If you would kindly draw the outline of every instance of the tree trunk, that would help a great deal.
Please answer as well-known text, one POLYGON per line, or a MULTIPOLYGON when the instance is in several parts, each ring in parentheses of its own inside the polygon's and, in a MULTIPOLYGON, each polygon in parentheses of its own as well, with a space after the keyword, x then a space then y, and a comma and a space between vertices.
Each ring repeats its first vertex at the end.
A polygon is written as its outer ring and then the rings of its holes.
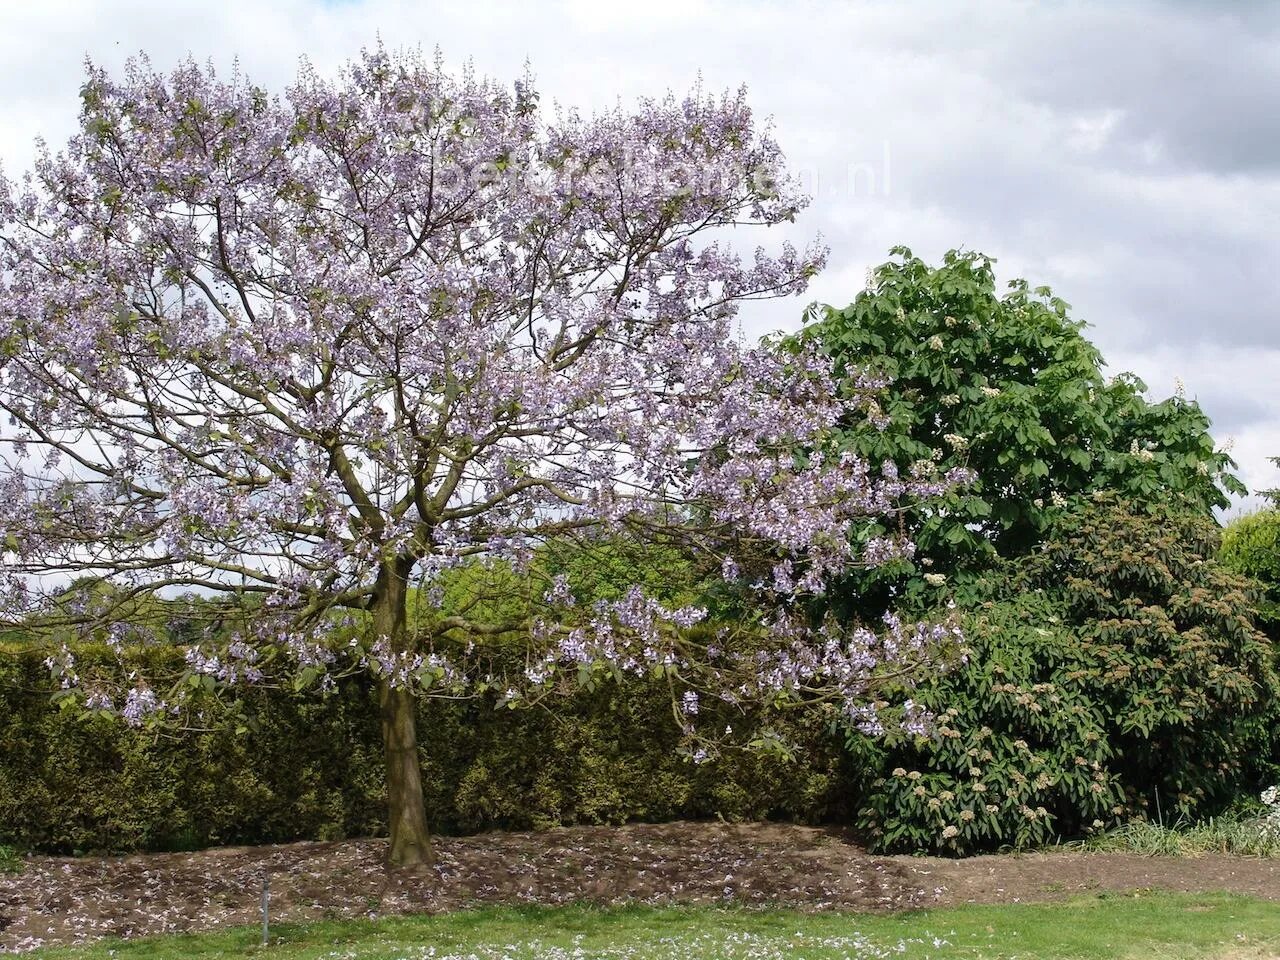
POLYGON ((393 687, 384 681, 379 686, 382 731, 386 755, 389 835, 388 863, 396 867, 416 867, 430 864, 432 860, 431 840, 427 826, 416 732, 416 699, 411 691, 403 687, 393 687))
MULTIPOLYGON (((386 760, 389 837, 388 864, 394 867, 410 868, 428 865, 432 862, 432 845, 427 825, 416 730, 416 698, 411 688, 391 684, 384 679, 378 683, 381 724, 386 760)), ((403 651, 406 640, 407 578, 410 568, 402 563, 389 563, 379 575, 373 603, 373 625, 376 638, 385 638, 395 652, 403 651)))

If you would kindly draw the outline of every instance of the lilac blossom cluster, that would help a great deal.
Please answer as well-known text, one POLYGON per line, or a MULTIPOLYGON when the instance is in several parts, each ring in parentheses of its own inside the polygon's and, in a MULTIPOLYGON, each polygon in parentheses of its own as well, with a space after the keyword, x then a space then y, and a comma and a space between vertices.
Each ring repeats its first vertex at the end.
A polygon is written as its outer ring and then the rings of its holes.
POLYGON ((260 657, 260 650, 237 637, 226 646, 224 654, 207 655, 198 647, 187 647, 185 654, 185 661, 189 669, 196 675, 209 676, 225 684, 261 682, 266 676, 257 664, 260 657))

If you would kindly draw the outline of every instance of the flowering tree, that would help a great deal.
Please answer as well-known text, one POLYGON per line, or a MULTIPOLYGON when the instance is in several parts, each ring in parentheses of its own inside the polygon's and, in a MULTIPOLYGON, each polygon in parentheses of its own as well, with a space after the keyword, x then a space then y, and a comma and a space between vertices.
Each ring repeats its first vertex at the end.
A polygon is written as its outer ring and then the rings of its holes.
POLYGON ((856 381, 838 394, 818 357, 746 347, 729 334, 740 301, 798 293, 822 261, 820 249, 741 258, 715 239, 725 228, 790 220, 799 207, 772 139, 755 127, 742 95, 642 102, 636 110, 542 118, 528 82, 506 88, 376 49, 328 80, 305 68, 283 98, 188 63, 166 77, 137 60, 119 80, 89 68, 79 134, 19 185, 0 180, 0 406, 5 412, 0 525, 6 618, 50 637, 100 630, 126 656, 163 596, 217 617, 188 645, 188 673, 163 687, 132 674, 122 690, 75 674, 74 650, 64 646, 50 661, 89 709, 116 710, 135 725, 183 715, 199 693, 292 674, 320 684, 342 671, 368 670, 378 681, 387 763, 392 863, 415 864, 430 856, 414 722, 415 697, 489 694, 502 703, 528 702, 572 679, 657 672, 670 677, 678 716, 693 736, 699 696, 825 702, 870 729, 883 722, 872 694, 878 679, 926 657, 947 629, 889 623, 884 636, 806 627, 798 599, 851 562, 880 563, 911 548, 890 538, 851 548, 850 524, 943 488, 945 480, 873 475, 862 459, 803 456, 821 430, 855 414, 876 383, 856 381), (701 609, 667 609, 636 587, 620 600, 580 609, 562 581, 550 585, 537 616, 476 622, 464 610, 432 614, 429 601, 448 568, 467 562, 526 562, 540 542, 567 537, 667 538, 714 558, 726 578, 759 595, 768 650, 736 656, 725 638, 692 639, 701 609), (519 674, 499 674, 475 653, 491 638, 527 640, 529 653, 519 674), (91 578, 96 588, 67 603, 68 579, 91 578))

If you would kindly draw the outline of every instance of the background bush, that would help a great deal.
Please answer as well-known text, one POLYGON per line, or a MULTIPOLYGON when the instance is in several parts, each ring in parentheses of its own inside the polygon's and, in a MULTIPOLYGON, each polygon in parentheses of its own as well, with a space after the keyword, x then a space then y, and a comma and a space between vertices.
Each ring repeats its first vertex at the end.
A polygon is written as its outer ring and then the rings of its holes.
MULTIPOLYGON (((231 725, 169 737, 131 730, 113 718, 60 709, 50 698, 49 675, 36 653, 0 647, 0 844, 51 852, 158 850, 379 834, 385 829, 383 758, 372 691, 350 680, 329 697, 264 690, 249 691, 245 702, 247 730, 238 735, 231 725)), ((730 754, 716 763, 696 767, 678 756, 668 693, 656 685, 607 686, 571 700, 555 715, 543 710, 497 711, 490 704, 429 702, 421 707, 420 726, 428 807, 434 830, 448 833, 679 818, 777 818, 805 821, 841 816, 850 797, 847 759, 835 738, 821 724, 784 731, 804 746, 802 764, 752 754, 730 754)), ((82 647, 75 652, 84 669, 115 662, 106 648, 82 647)), ((156 647, 150 657, 178 659, 171 649, 156 647)))
POLYGON ((880 848, 967 853, 1006 845, 1027 846, 1075 836, 1129 817, 1158 815, 1167 822, 1215 813, 1273 777, 1266 763, 1275 736, 1277 687, 1271 644, 1254 626, 1247 583, 1214 561, 1218 530, 1212 519, 1172 504, 1136 505, 1102 493, 1067 511, 1041 549, 982 584, 988 596, 966 612, 969 659, 951 672, 925 683, 914 695, 942 716, 932 739, 893 738, 878 744, 855 736, 850 746, 871 775, 859 820, 880 848))
POLYGON ((1235 518, 1227 526, 1223 534, 1219 558, 1225 566, 1256 581, 1259 591, 1257 603, 1262 624, 1273 640, 1280 640, 1280 508, 1269 508, 1235 518))
POLYGON ((875 848, 967 853, 1004 846, 1034 846, 1114 820, 1124 797, 1111 766, 1113 755, 1104 711, 1085 684, 1073 681, 1091 666, 1074 635, 1060 623, 1045 597, 1029 594, 1014 601, 991 601, 964 619, 970 646, 969 661, 944 677, 923 684, 914 698, 941 716, 936 737, 926 741, 902 739, 877 742, 855 735, 849 744, 868 772, 874 771, 859 818, 875 848))

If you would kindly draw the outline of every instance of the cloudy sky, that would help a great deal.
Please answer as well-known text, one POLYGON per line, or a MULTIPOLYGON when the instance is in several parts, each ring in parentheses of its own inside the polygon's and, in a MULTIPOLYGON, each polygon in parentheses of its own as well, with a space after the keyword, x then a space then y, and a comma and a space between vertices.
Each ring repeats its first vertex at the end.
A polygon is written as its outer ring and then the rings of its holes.
MULTIPOLYGON (((73 131, 84 57, 113 67, 143 49, 161 66, 188 54, 227 69, 235 58, 256 82, 279 89, 291 78, 301 54, 329 70, 369 43, 436 48, 454 65, 470 59, 481 72, 514 80, 529 61, 545 100, 586 108, 703 84, 713 90, 747 84, 757 111, 773 117, 779 140, 815 198, 791 236, 800 241, 820 232, 831 248, 830 265, 810 292, 819 301, 847 303, 892 244, 904 243, 929 259, 959 245, 997 256, 1001 273, 1051 285, 1086 320, 1114 370, 1133 370, 1164 396, 1179 376, 1213 417, 1219 443, 1230 443, 1249 487, 1280 486, 1280 473, 1265 460, 1280 449, 1280 3, 1145 3, 905 2, 752 3, 741 0, 571 0, 561 3, 406 0, 287 0, 0 2, 0 162, 11 177, 30 165, 36 135, 57 145, 73 131)), ((803 304, 775 303, 748 316, 753 329, 795 325, 803 304)))

